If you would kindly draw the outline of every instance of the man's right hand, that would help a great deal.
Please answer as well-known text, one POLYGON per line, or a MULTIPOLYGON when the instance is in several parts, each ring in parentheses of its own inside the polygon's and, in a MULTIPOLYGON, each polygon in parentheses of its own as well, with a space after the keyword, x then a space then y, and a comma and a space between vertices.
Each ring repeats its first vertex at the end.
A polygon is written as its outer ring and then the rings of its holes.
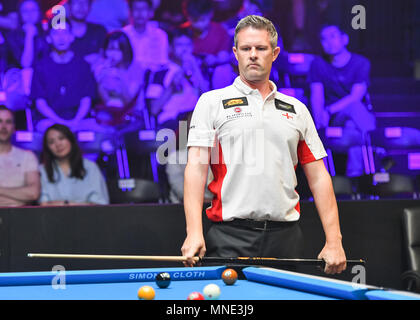
POLYGON ((187 261, 184 262, 184 266, 189 267, 193 267, 196 263, 196 261, 192 258, 198 255, 200 258, 204 256, 206 251, 205 243, 204 239, 203 234, 198 234, 196 235, 187 235, 182 247, 181 250, 183 256, 187 257, 187 261))

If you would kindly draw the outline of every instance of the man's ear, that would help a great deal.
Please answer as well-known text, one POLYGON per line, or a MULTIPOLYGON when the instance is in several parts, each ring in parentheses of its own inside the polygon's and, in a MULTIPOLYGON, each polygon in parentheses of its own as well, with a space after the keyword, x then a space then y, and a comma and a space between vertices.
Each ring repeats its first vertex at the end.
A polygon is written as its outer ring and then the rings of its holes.
POLYGON ((281 50, 280 47, 276 47, 273 51, 273 62, 276 60, 281 50))
POLYGON ((346 47, 349 43, 349 36, 345 33, 343 33, 342 36, 343 45, 346 47))
POLYGON ((236 46, 232 47, 233 52, 235 56, 236 60, 238 60, 237 51, 236 47, 234 47, 236 46))

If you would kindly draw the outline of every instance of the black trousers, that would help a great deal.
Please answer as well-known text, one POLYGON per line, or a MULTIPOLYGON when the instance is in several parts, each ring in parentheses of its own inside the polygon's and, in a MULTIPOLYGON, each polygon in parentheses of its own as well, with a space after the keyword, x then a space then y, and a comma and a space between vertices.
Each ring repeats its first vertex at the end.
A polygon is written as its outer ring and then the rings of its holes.
POLYGON ((234 220, 230 222, 213 223, 206 235, 206 256, 229 257, 260 257, 291 258, 303 258, 304 244, 303 234, 298 222, 256 222, 248 220, 234 220))

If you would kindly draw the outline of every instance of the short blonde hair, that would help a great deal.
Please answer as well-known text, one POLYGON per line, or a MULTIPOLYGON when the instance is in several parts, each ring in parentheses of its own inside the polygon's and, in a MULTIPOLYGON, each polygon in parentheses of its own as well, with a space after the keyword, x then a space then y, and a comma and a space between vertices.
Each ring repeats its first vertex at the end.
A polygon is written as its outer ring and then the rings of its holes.
POLYGON ((278 38, 278 34, 272 22, 264 17, 255 15, 249 15, 240 20, 237 25, 235 29, 234 42, 235 47, 237 48, 237 34, 242 30, 249 27, 260 30, 265 30, 269 33, 270 39, 270 43, 273 50, 277 47, 278 38))

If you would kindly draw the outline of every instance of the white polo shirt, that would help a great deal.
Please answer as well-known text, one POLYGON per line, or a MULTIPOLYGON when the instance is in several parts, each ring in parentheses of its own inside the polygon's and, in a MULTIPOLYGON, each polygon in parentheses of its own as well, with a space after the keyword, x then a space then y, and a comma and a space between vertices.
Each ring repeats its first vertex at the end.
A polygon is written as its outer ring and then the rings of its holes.
POLYGON ((211 221, 229 221, 235 218, 244 219, 282 221, 296 221, 300 218, 299 196, 295 189, 297 185, 295 170, 298 163, 305 164, 327 156, 307 107, 295 98, 279 93, 274 83, 270 82, 274 90, 263 100, 258 90, 251 89, 237 77, 232 85, 224 88, 207 92, 201 96, 193 112, 188 139, 188 146, 212 147, 211 161, 210 165, 215 179, 207 186, 214 196, 211 206, 205 211, 211 221))

